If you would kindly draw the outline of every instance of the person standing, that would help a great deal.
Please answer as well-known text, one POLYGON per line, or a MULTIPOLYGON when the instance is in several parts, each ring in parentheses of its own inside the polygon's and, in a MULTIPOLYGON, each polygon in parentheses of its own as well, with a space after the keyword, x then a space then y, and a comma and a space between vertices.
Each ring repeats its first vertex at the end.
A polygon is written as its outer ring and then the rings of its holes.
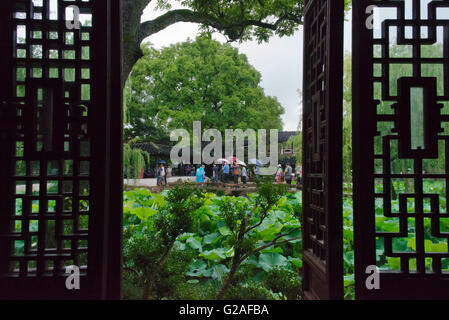
POLYGON ((230 170, 229 164, 226 163, 223 168, 223 183, 227 183, 228 182, 228 178, 230 170))
POLYGON ((157 180, 157 186, 161 185, 160 184, 161 177, 160 174, 160 165, 158 169, 157 165, 155 169, 155 173, 157 180))
POLYGON ((282 167, 279 163, 278 168, 278 169, 276 173, 276 182, 279 184, 281 181, 283 173, 282 167))
POLYGON ((291 185, 292 181, 293 171, 292 167, 288 164, 286 165, 285 174, 285 180, 288 185, 291 185))
POLYGON ((167 171, 166 171, 164 166, 165 165, 161 164, 161 184, 163 183, 165 187, 167 184, 167 171))
POLYGON ((301 182, 302 176, 302 167, 303 166, 299 165, 298 164, 296 172, 297 186, 299 187, 301 185, 302 181, 301 182))
POLYGON ((260 166, 257 165, 255 169, 255 179, 258 180, 259 180, 260 176, 260 166))
POLYGON ((233 171, 234 183, 237 184, 238 184, 239 180, 238 182, 239 174, 239 167, 237 163, 235 161, 233 167, 233 171))
POLYGON ((168 166, 167 169, 167 177, 171 177, 172 175, 172 170, 171 166, 168 166))
POLYGON ((241 172, 242 178, 242 180, 243 184, 247 184, 248 177, 247 172, 246 166, 245 168, 243 165, 242 170, 242 174, 241 172))
POLYGON ((201 165, 196 171, 196 182, 199 183, 204 183, 205 181, 205 172, 204 165, 201 165))
POLYGON ((214 183, 217 183, 218 182, 218 178, 219 170, 216 164, 213 164, 213 179, 212 179, 214 183))
POLYGON ((158 170, 159 182, 160 186, 161 185, 163 184, 165 187, 166 183, 166 172, 165 168, 163 164, 160 164, 160 166, 158 170))

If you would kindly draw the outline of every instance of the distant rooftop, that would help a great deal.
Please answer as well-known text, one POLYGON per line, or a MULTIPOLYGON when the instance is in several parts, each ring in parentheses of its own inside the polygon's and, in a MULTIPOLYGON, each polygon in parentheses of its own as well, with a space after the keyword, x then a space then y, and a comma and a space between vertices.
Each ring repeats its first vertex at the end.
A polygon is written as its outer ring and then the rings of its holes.
POLYGON ((278 133, 278 141, 279 143, 283 143, 289 140, 291 136, 295 136, 299 133, 296 131, 283 131, 278 133))

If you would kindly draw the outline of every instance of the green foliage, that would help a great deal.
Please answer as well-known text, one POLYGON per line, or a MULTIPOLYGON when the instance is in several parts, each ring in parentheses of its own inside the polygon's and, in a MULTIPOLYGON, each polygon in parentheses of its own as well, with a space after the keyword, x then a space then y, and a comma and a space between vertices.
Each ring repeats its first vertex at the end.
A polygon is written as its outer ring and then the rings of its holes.
POLYGON ((279 300, 278 296, 277 296, 271 291, 265 287, 262 283, 251 281, 247 281, 245 282, 230 286, 223 298, 226 300, 279 300))
MULTIPOLYGON (((202 195, 203 199, 202 205, 192 212, 190 220, 174 242, 174 252, 186 252, 185 268, 173 266, 171 270, 179 270, 178 277, 171 280, 170 285, 176 283, 176 289, 158 289, 155 283, 155 298, 172 298, 213 299, 229 274, 237 248, 243 252, 255 252, 242 262, 223 297, 238 299, 298 299, 301 285, 300 273, 302 268, 302 244, 300 239, 268 247, 258 252, 254 250, 272 241, 280 235, 297 230, 288 237, 295 237, 301 234, 300 230, 301 202, 301 193, 274 196, 268 202, 277 203, 260 225, 253 229, 243 239, 238 239, 239 227, 251 208, 255 207, 257 202, 263 203, 261 194, 253 194, 246 197, 226 197, 207 193, 202 195)), ((155 226, 156 217, 161 208, 166 206, 168 193, 153 196, 148 190, 138 190, 125 193, 125 240, 125 261, 137 269, 151 268, 160 255, 153 258, 146 246, 154 246, 153 252, 161 247, 162 240, 141 241, 137 239, 157 230, 155 226), (143 215, 138 209, 147 208, 149 213, 143 215), (127 251, 130 244, 134 251, 127 251), (138 260, 139 255, 145 260, 138 260), (141 220, 138 215, 146 218, 141 220)), ((343 258, 345 299, 354 299, 354 260, 353 215, 352 198, 345 197, 343 203, 343 258)), ((425 219, 425 251, 437 253, 448 251, 447 239, 432 236, 430 219, 425 219)), ((376 201, 376 230, 384 232, 399 232, 399 222, 397 218, 384 217, 382 201, 376 201)), ((393 242, 393 250, 411 252, 416 250, 415 228, 414 219, 410 219, 408 229, 409 237, 405 238, 396 237, 393 242)), ((447 212, 445 185, 443 181, 425 181, 423 185, 424 194, 439 194, 440 212, 447 212)), ((400 270, 400 260, 385 256, 383 241, 378 240, 376 244, 377 264, 381 269, 392 270, 400 270)), ((403 182, 393 182, 394 189, 403 193, 409 187, 403 182)), ((441 219, 440 232, 449 232, 449 219, 441 219)), ((399 199, 391 201, 393 212, 399 212, 399 199)), ((442 259, 442 269, 449 271, 449 259, 442 259)), ((431 203, 424 201, 423 212, 431 212, 431 203)), ((414 201, 407 201, 408 212, 414 211, 414 201)), ((412 258, 410 262, 410 270, 416 270, 416 263, 412 258)), ((254 215, 249 225, 253 225, 261 216, 254 215)), ((426 270, 431 271, 431 260, 426 261, 426 270)), ((376 192, 381 192, 383 185, 376 185, 376 192)), ((259 189, 261 193, 268 192, 269 187, 259 189)), ((167 265, 177 261, 168 259, 167 265)), ((170 201, 181 198, 175 197, 170 201)), ((161 284, 161 288, 168 284, 161 284)))
POLYGON ((189 280, 187 281, 179 282, 176 287, 173 297, 174 300, 202 300, 200 301, 209 300, 214 300, 216 295, 217 289, 216 285, 211 281, 206 281, 201 283, 197 280, 189 280))
MULTIPOLYGON (((352 180, 352 56, 347 52, 344 59, 343 103, 343 163, 344 181, 349 184, 352 180)), ((413 171, 413 160, 409 159, 399 159, 398 152, 398 145, 397 141, 392 141, 390 145, 391 151, 391 169, 393 173, 406 173, 413 171)), ((411 64, 392 64, 390 68, 389 86, 390 94, 397 95, 397 80, 401 77, 409 77, 413 76, 411 64)), ((427 173, 443 173, 445 165, 445 154, 444 141, 439 141, 439 155, 437 159, 431 159, 423 161, 423 170, 427 173)), ((424 77, 437 77, 438 81, 437 86, 437 92, 439 96, 444 96, 443 70, 439 64, 423 64, 421 72, 424 77)), ((374 142, 375 154, 382 154, 382 137, 395 134, 391 131, 394 127, 394 123, 385 121, 386 122, 379 122, 377 128, 380 134, 375 137, 374 142)), ((382 99, 382 88, 377 82, 374 86, 374 99, 379 103, 377 107, 378 113, 384 115, 393 114, 392 102, 382 99)), ((390 45, 390 57, 395 58, 412 57, 412 47, 407 45, 390 45)), ((426 45, 422 46, 422 57, 433 58, 442 56, 443 48, 442 44, 438 43, 432 45, 426 45)), ((423 139, 424 131, 419 129, 422 125, 419 120, 418 114, 413 112, 411 120, 411 127, 416 128, 415 133, 418 141, 423 139)), ((382 76, 381 64, 374 64, 374 76, 378 77, 382 76)), ((449 123, 442 123, 443 130, 442 134, 447 135, 449 131, 449 123)), ((443 105, 442 114, 449 114, 449 103, 445 102, 443 105)), ((375 166, 376 173, 382 173, 382 164, 376 161, 375 166)), ((380 50, 376 50, 374 55, 380 57, 380 50)), ((418 98, 413 95, 412 99, 418 98)))
POLYGON ((279 205, 283 203, 281 200, 286 191, 286 187, 279 185, 275 185, 270 182, 264 182, 260 179, 257 183, 258 193, 252 198, 253 202, 237 198, 237 201, 230 198, 218 201, 219 213, 225 224, 228 231, 229 238, 228 243, 230 246, 229 252, 233 254, 229 258, 229 273, 226 277, 218 294, 216 299, 221 299, 225 297, 233 278, 242 264, 259 253, 258 262, 259 266, 265 271, 269 270, 275 266, 280 265, 287 266, 287 259, 279 254, 279 249, 278 245, 295 241, 298 237, 291 236, 296 232, 300 232, 300 224, 289 230, 280 224, 280 219, 266 227, 265 223, 269 223, 279 205))
MULTIPOLYGON (((345 299, 354 299, 354 280, 353 215, 352 198, 345 197, 343 203, 343 246, 345 299)), ((378 199, 375 203, 375 213, 376 231, 381 232, 395 233, 399 232, 399 219, 385 217, 383 202, 378 199)), ((432 236, 430 219, 424 219, 425 252, 430 253, 448 252, 447 238, 439 238, 432 236)), ((415 223, 414 219, 409 219, 408 230, 408 237, 393 237, 393 251, 412 252, 416 251, 415 223)), ((376 240, 376 255, 377 265, 380 269, 397 271, 400 270, 400 262, 398 258, 387 257, 385 253, 384 243, 382 239, 376 240)), ((442 181, 430 181, 423 182, 423 192, 426 194, 438 194, 440 207, 438 212, 447 212, 447 206, 445 188, 445 183, 442 181)), ((409 187, 404 181, 398 181, 391 183, 397 192, 405 193, 409 187)), ((440 230, 446 233, 449 229, 449 221, 446 219, 440 219, 440 230)), ((395 199, 391 201, 392 212, 399 212, 399 200, 395 199)), ((448 259, 442 259, 442 269, 449 272, 449 263, 448 259)), ((414 212, 414 202, 409 200, 407 203, 407 212, 414 212)), ((424 201, 423 208, 424 212, 431 212, 430 202, 424 201)), ((409 265, 411 271, 416 270, 416 259, 411 259, 409 265)), ((426 269, 430 272, 432 267, 430 259, 426 259, 426 269)), ((376 192, 382 192, 383 186, 379 184, 375 184, 376 192)))
MULTIPOLYGON (((254 39, 260 42, 266 42, 274 35, 281 36, 292 36, 303 22, 304 0, 247 0, 243 1, 227 0, 157 0, 157 9, 165 11, 155 19, 141 23, 141 16, 144 9, 152 1, 148 0, 139 1, 131 0, 123 0, 123 6, 124 12, 123 17, 124 61, 124 73, 123 78, 127 77, 136 61, 140 57, 139 46, 144 39, 178 22, 185 22, 198 23, 202 34, 208 36, 217 31, 224 35, 229 41, 243 41, 254 39), (180 5, 181 9, 171 9, 174 4, 178 7, 180 5)), ((349 8, 352 0, 345 0, 346 12, 349 8)))
MULTIPOLYGON (((30 215, 29 226, 29 231, 37 233, 44 223, 46 227, 45 244, 47 248, 56 248, 58 245, 56 234, 56 221, 51 219, 43 221, 39 221, 40 208, 39 204, 39 200, 32 200, 32 215, 30 215)), ((75 233, 74 221, 68 220, 64 220, 62 223, 63 235, 69 236, 75 233)), ((24 254, 25 241, 22 240, 14 242, 14 254, 18 256, 23 256, 24 254)), ((80 214, 78 220, 79 224, 77 227, 81 230, 87 230, 88 228, 89 219, 88 215, 80 214)), ((21 216, 23 215, 22 199, 16 199, 15 204, 15 216, 21 216)), ((82 253, 78 255, 79 260, 78 262, 81 267, 87 265, 87 254, 82 253)), ((47 212, 55 212, 56 208, 56 201, 48 201, 47 212)), ((88 203, 84 200, 80 200, 80 211, 88 211, 89 209, 88 203)), ((38 237, 32 237, 30 243, 30 247, 36 250, 38 246, 38 237)), ((15 231, 21 231, 24 224, 20 221, 15 221, 15 231)), ((72 211, 72 201, 65 201, 64 209, 68 211, 72 211)), ((49 185, 48 190, 50 193, 58 187, 53 185, 49 185)), ((35 261, 31 262, 31 267, 36 267, 36 262, 35 261)), ((70 244, 70 241, 64 239, 64 245, 70 244)))
POLYGON ((343 178, 344 182, 348 183, 352 183, 352 56, 347 53, 344 58, 344 67, 343 90, 343 151, 342 149, 343 157, 343 178))
POLYGON ((165 198, 166 203, 155 216, 155 229, 158 233, 158 236, 161 240, 163 245, 167 246, 175 241, 178 236, 186 232, 191 228, 192 222, 192 214, 203 205, 203 198, 201 190, 187 184, 181 187, 177 186, 169 190, 165 198))
MULTIPOLYGON (((344 74, 343 145, 343 163, 345 187, 348 191, 352 189, 352 80, 351 54, 346 53, 344 63, 344 74)), ((346 299, 354 299, 354 262, 353 239, 353 214, 352 202, 351 198, 345 198, 343 204, 343 213, 344 219, 343 228, 344 268, 345 275, 344 282, 346 299)), ((383 203, 379 198, 375 203, 376 218, 376 230, 382 232, 399 232, 399 219, 385 217, 383 203)), ((414 187, 412 179, 393 179, 391 185, 391 204, 393 212, 399 212, 398 193, 414 193, 414 187)), ((415 219, 409 219, 408 236, 403 238, 399 237, 393 238, 393 250, 411 252, 416 251, 415 226, 415 219)), ((423 184, 423 193, 428 194, 439 194, 440 212, 447 212, 446 195, 444 181, 424 179, 423 184)), ((376 242, 377 265, 382 269, 400 271, 400 259, 386 256, 383 240, 379 238, 376 242)), ((390 146, 391 150, 391 172, 400 174, 412 171, 414 167, 412 159, 399 159, 397 142, 393 142, 390 146)), ((425 252, 448 252, 446 239, 436 238, 431 235, 430 219, 425 219, 425 252)), ((410 66, 406 64, 395 64, 390 69, 390 92, 395 95, 397 91, 397 80, 401 77, 412 76, 412 71, 410 66)), ((442 173, 445 166, 444 142, 440 142, 438 159, 431 159, 423 161, 423 170, 427 173, 442 173)), ((382 154, 382 137, 392 134, 393 124, 388 122, 379 122, 378 127, 379 135, 375 137, 374 142, 375 154, 382 154)), ((441 96, 443 91, 442 69, 433 64, 423 64, 422 69, 423 76, 435 76, 439 79, 437 90, 441 96)), ((379 114, 390 114, 394 113, 391 102, 382 100, 381 88, 377 83, 374 87, 374 99, 378 100, 379 104, 377 108, 379 114)), ((412 57, 411 46, 390 45, 390 57, 400 58, 401 57, 412 57)), ((439 57, 442 53, 442 44, 422 46, 422 57, 439 57)), ((374 65, 374 76, 379 77, 382 75, 381 65, 374 65)), ((383 173, 382 162, 375 162, 375 173, 383 173)), ((384 193, 384 185, 377 181, 375 187, 377 193, 384 193)), ((449 224, 445 219, 441 219, 441 230, 449 230, 449 224)), ((409 200, 407 204, 407 212, 414 212, 414 202, 409 200)), ((410 270, 416 270, 416 259, 411 259, 409 264, 410 270)), ((418 118, 413 116, 411 120, 414 128, 419 128, 418 118)), ((449 262, 446 258, 442 262, 443 270, 449 270, 449 262)), ((430 202, 424 202, 424 212, 431 212, 430 202)), ((449 104, 445 103, 442 112, 444 114, 448 113, 449 104)), ((431 262, 429 258, 426 262, 426 269, 431 271, 431 262)), ((446 136, 449 128, 447 123, 442 125, 446 136)), ((376 51, 375 55, 380 57, 380 52, 376 51)), ((422 132, 416 130, 417 134, 422 136, 422 132)))
POLYGON ((208 38, 199 37, 195 40, 176 44, 158 51, 147 44, 143 47, 144 55, 135 66, 125 87, 125 99, 128 125, 124 128, 126 139, 138 138, 161 143, 169 143, 170 130, 181 128, 188 130, 192 134, 192 121, 201 121, 204 130, 214 128, 222 132, 226 129, 281 129, 282 125, 280 117, 284 111, 276 98, 266 96, 260 86, 261 74, 249 64, 246 56, 241 54, 229 44, 222 44, 208 38))
POLYGON ((301 22, 303 1, 289 0, 267 0, 263 1, 249 0, 243 2, 220 0, 209 1, 191 0, 179 0, 175 1, 165 0, 158 0, 158 4, 157 8, 163 10, 170 10, 173 3, 178 3, 203 17, 202 22, 202 30, 205 32, 210 32, 212 27, 216 30, 220 31, 232 41, 241 40, 256 39, 260 41, 266 41, 273 35, 286 36, 291 35, 297 30, 298 26, 301 22), (273 16, 277 21, 276 28, 272 27, 266 28, 266 24, 273 22, 273 16), (249 23, 252 21, 258 21, 255 23, 249 23))
MULTIPOLYGON (((255 39, 260 42, 267 41, 272 35, 285 36, 290 36, 298 29, 298 25, 302 23, 302 17, 304 4, 304 0, 250 0, 240 1, 218 0, 207 1, 195 0, 179 0, 175 1, 165 0, 157 0, 157 9, 170 10, 173 3, 179 3, 183 6, 194 11, 202 16, 203 31, 209 32, 212 27, 216 30, 220 31, 232 41, 238 40, 242 41, 251 39, 255 39)), ((345 2, 346 9, 349 8, 351 1, 347 0, 345 2)))
POLYGON ((264 278, 264 282, 267 288, 276 293, 281 294, 282 299, 289 300, 301 300, 302 283, 301 279, 297 272, 292 271, 281 267, 276 267, 267 272, 264 278))
MULTIPOLYGON (((152 297, 156 299, 168 298, 173 299, 213 299, 229 273, 236 246, 247 252, 270 242, 276 237, 300 226, 299 222, 301 197, 299 193, 285 195, 278 189, 271 191, 271 187, 260 188, 262 193, 275 193, 266 197, 256 194, 246 197, 229 197, 206 193, 201 195, 184 191, 182 187, 176 192, 160 194, 151 194, 148 190, 138 189, 125 193, 124 218, 124 247, 125 267, 137 270, 139 275, 147 275, 154 272, 155 261, 160 261, 168 242, 176 237, 173 248, 165 265, 169 268, 172 263, 171 256, 176 252, 189 252, 191 263, 185 262, 183 277, 173 278, 172 284, 177 282, 176 289, 163 291, 163 283, 160 288, 157 280, 153 280, 152 297), (257 202, 266 207, 270 203, 276 203, 276 208, 270 211, 262 224, 252 230, 243 242, 235 238, 239 225, 245 215, 257 202), (166 219, 168 212, 186 212, 191 211, 190 218, 180 213, 175 215, 183 219, 166 219), (181 199, 190 198, 188 205, 181 199), (178 225, 177 232, 170 226, 178 225), (201 198, 200 205, 193 205, 201 198)), ((229 289, 229 295, 236 297, 238 293, 241 298, 264 297, 268 299, 279 298, 288 293, 272 293, 268 287, 260 291, 260 286, 266 286, 261 275, 277 267, 285 268, 297 272, 301 269, 301 239, 267 248, 248 257, 242 264, 239 273, 244 277, 233 282, 229 289)), ((139 281, 125 287, 128 297, 134 297, 137 286, 141 290, 136 292, 141 295, 146 277, 138 276, 139 281)), ((125 281, 130 282, 135 272, 127 271, 125 281)), ((255 214, 252 221, 259 221, 255 214)), ((301 232, 290 235, 297 235, 301 232)))
MULTIPOLYGON (((293 136, 289 138, 286 144, 289 145, 293 145, 295 155, 297 163, 302 163, 302 150, 303 144, 302 146, 303 135, 302 130, 303 126, 302 123, 303 121, 302 116, 303 118, 302 111, 302 106, 299 106, 300 113, 298 126, 297 131, 298 131, 297 135, 293 136)), ((302 94, 300 90, 298 90, 298 94, 300 98, 301 100, 302 98, 302 94)))
MULTIPOLYGON (((192 252, 183 250, 173 250, 170 254, 166 262, 151 283, 152 288, 151 292, 153 293, 152 299, 160 300, 168 296, 176 296, 179 289, 178 286, 186 281, 185 274, 188 270, 189 265, 192 259, 192 252)), ((136 262, 133 268, 127 267, 124 271, 125 294, 124 299, 141 299, 144 291, 144 282, 141 275, 136 270, 150 272, 150 270, 145 270, 146 265, 154 263, 154 258, 151 254, 156 251, 155 248, 149 248, 148 241, 137 242, 134 246, 126 246, 131 250, 126 252, 127 256, 136 262), (150 256, 145 256, 146 252, 150 256)))
POLYGON ((170 288, 174 288, 174 284, 182 280, 192 258, 190 250, 186 250, 181 253, 179 248, 174 248, 175 240, 186 231, 191 228, 193 212, 203 205, 203 197, 201 191, 187 184, 169 190, 163 195, 153 195, 148 191, 143 189, 125 193, 124 242, 124 260, 125 270, 133 272, 136 285, 144 288, 143 295, 146 299, 153 297, 162 298, 164 294, 174 295, 170 288))
MULTIPOLYGON (((297 135, 290 137, 288 141, 287 140, 287 145, 293 145, 295 155, 297 163, 301 163, 302 161, 302 128, 300 128, 297 135)), ((302 123, 302 119, 300 119, 300 123, 302 123)))
POLYGON ((150 160, 150 155, 146 152, 139 149, 134 149, 128 144, 124 144, 123 148, 124 158, 124 169, 127 174, 127 178, 132 178, 136 179, 139 178, 140 169, 144 169, 146 164, 149 164, 150 160))
POLYGON ((194 256, 194 252, 189 250, 173 250, 168 257, 167 261, 158 273, 152 283, 154 287, 152 291, 159 299, 169 296, 174 296, 176 291, 178 290, 178 284, 185 281, 185 274, 188 270, 191 262, 194 256))

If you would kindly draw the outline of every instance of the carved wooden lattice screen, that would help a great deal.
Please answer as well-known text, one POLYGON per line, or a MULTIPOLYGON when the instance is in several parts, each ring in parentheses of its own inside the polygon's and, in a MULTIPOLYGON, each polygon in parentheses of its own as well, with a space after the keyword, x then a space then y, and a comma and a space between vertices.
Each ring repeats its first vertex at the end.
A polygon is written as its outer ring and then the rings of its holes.
POLYGON ((343 33, 343 17, 344 1, 336 0, 311 0, 306 2, 304 14, 304 48, 303 113, 303 170, 304 174, 303 187, 303 294, 306 299, 341 299, 343 295, 342 250, 342 125, 342 95, 343 33))
POLYGON ((392 1, 354 1, 353 95, 354 111, 354 179, 356 298, 449 298, 449 204, 446 200, 449 190, 449 1, 396 0, 392 1), (366 285, 366 267, 376 264, 380 269, 380 288, 369 290, 366 285), (373 13, 373 5, 378 7, 373 13))
MULTIPOLYGON (((115 58, 111 53, 111 17, 119 18, 120 1, 114 1, 115 10, 109 1, 77 0, 19 0, 1 2, 1 26, 0 141, 1 158, 0 175, 0 297, 13 298, 119 298, 119 263, 120 247, 107 248, 109 225, 116 225, 116 237, 120 237, 120 211, 108 211, 111 175, 109 157, 110 98, 115 99, 116 112, 120 112, 120 90, 112 91, 111 85, 120 86, 119 73, 114 73, 110 67, 115 58), (81 290, 66 290, 66 267, 72 265, 81 267, 81 290), (79 10, 80 28, 68 28, 66 21, 75 19, 79 10), (107 292, 107 284, 116 291, 107 292)), ((119 41, 120 19, 116 19, 116 37, 119 41)), ((120 50, 117 44, 114 55, 120 57, 120 50)), ((115 180, 117 189, 121 189, 120 180, 115 180)), ((120 168, 115 175, 120 177, 120 168)))

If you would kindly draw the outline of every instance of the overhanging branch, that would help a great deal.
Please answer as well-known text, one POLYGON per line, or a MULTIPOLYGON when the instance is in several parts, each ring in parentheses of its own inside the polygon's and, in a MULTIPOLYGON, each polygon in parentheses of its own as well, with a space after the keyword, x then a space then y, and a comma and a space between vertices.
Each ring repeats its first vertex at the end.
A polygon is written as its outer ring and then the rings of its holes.
POLYGON ((176 10, 173 10, 166 13, 153 20, 144 22, 141 24, 139 34, 139 41, 141 41, 145 38, 162 30, 178 22, 189 22, 198 23, 202 24, 209 25, 219 30, 222 30, 222 25, 219 20, 212 16, 201 13, 196 12, 186 9, 180 9, 176 10))
POLYGON ((139 36, 139 43, 147 37, 160 31, 178 22, 189 22, 207 25, 216 29, 219 31, 224 31, 227 36, 229 36, 231 41, 234 41, 238 39, 237 34, 240 35, 243 33, 244 29, 250 26, 254 26, 276 31, 281 23, 288 20, 297 22, 301 20, 294 15, 288 14, 281 16, 275 23, 268 23, 258 20, 243 20, 236 23, 229 23, 223 20, 207 14, 201 13, 186 9, 180 9, 176 10, 173 10, 166 13, 153 20, 144 22, 140 25, 139 36), (240 30, 236 34, 235 30, 240 30))

